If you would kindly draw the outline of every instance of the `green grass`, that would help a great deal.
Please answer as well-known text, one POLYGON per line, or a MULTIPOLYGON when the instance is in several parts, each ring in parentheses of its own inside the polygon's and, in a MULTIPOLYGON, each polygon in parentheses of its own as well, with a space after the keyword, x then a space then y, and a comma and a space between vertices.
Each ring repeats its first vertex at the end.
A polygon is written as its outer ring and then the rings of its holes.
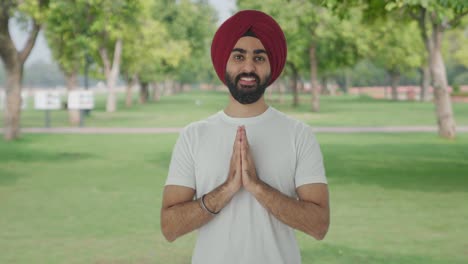
MULTIPOLYGON (((195 240, 194 232, 171 243, 165 242, 159 230, 159 213, 163 186, 176 134, 156 135, 26 135, 17 142, 0 142, 0 263, 189 263, 195 240)), ((304 263, 468 263, 468 226, 465 221, 468 217, 468 135, 460 134, 456 141, 445 141, 430 133, 412 134, 317 134, 324 154, 331 194, 332 219, 329 233, 324 241, 319 242, 298 232, 304 263)))
MULTIPOLYGON (((301 96, 301 105, 297 108, 291 107, 291 95, 284 95, 284 103, 279 103, 279 95, 274 95, 268 102, 280 110, 305 122, 315 126, 393 126, 416 125, 436 125, 434 106, 431 102, 396 102, 385 100, 376 100, 368 97, 348 96, 333 97, 327 96, 321 96, 321 111, 317 113, 310 112, 310 95, 306 94, 301 96)), ((226 92, 211 92, 191 91, 193 92, 169 96, 163 96, 160 102, 143 105, 136 105, 128 110, 124 105, 124 95, 119 93, 119 100, 118 111, 114 113, 105 113, 105 98, 103 94, 96 97, 96 108, 85 121, 85 126, 92 127, 182 127, 189 123, 209 116, 222 109, 228 101, 226 92)), ((44 112, 33 110, 31 101, 30 107, 22 112, 21 123, 23 127, 44 127, 44 112)), ((456 120, 458 125, 468 125, 468 105, 464 103, 454 103, 453 107, 456 120)), ((52 127, 58 127, 68 126, 66 110, 51 111, 52 127)))

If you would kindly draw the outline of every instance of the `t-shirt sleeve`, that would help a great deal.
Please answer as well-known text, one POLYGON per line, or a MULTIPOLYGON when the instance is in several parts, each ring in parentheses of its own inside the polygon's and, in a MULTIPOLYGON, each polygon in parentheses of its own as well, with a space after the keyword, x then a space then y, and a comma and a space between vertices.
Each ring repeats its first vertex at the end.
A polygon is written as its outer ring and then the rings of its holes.
POLYGON ((193 154, 192 149, 191 142, 189 134, 189 130, 186 128, 181 131, 173 150, 167 179, 165 185, 178 185, 196 189, 195 180, 195 174, 193 154))
POLYGON ((322 153, 318 142, 310 127, 306 125, 302 126, 296 138, 297 160, 296 166, 295 183, 296 188, 300 186, 305 184, 316 183, 323 183, 327 184, 323 159, 322 153))

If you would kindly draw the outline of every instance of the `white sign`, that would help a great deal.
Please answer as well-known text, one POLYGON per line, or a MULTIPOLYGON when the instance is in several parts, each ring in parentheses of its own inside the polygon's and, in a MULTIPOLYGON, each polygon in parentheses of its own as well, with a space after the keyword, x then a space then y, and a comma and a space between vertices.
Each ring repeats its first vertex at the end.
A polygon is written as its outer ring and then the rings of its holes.
POLYGON ((84 109, 93 109, 94 107, 94 99, 93 92, 88 90, 79 90, 75 91, 70 91, 68 94, 68 108, 71 109, 77 110, 84 109))
MULTIPOLYGON (((7 103, 7 100, 6 95, 4 91, 0 91, 0 110, 3 110, 7 103)), ((26 109, 27 107, 27 93, 23 91, 24 92, 21 92, 22 103, 21 107, 22 109, 26 109)))
POLYGON ((61 108, 61 100, 60 95, 58 91, 36 91, 35 94, 34 99, 34 103, 35 109, 42 110, 57 110, 61 108))

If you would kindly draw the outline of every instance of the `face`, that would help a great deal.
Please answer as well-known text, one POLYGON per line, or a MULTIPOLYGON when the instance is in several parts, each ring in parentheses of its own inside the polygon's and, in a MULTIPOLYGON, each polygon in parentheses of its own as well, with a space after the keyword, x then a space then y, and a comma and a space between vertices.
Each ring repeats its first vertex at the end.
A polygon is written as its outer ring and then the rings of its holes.
POLYGON ((231 53, 226 68, 226 83, 233 98, 241 104, 251 104, 257 102, 264 93, 270 79, 270 63, 265 48, 259 39, 252 37, 243 37, 238 40, 231 53))

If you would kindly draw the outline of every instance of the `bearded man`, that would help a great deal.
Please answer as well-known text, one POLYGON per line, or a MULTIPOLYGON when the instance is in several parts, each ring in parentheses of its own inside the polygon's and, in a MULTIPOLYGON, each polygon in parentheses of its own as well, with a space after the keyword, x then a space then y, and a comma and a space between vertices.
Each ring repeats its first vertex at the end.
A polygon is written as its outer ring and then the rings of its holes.
POLYGON ((263 12, 252 10, 245 10, 237 13, 224 22, 214 35, 211 48, 211 56, 215 71, 222 82, 230 89, 230 99, 225 109, 204 120, 190 124, 182 130, 174 148, 164 192, 161 213, 161 228, 166 240, 171 241, 194 230, 199 230, 191 263, 241 263, 245 264, 274 263, 294 264, 301 263, 300 251, 295 236, 295 228, 319 240, 323 239, 329 227, 329 195, 321 151, 318 143, 309 126, 286 115, 266 104, 264 97, 265 89, 279 77, 285 65, 287 50, 284 33, 275 20, 263 12))

